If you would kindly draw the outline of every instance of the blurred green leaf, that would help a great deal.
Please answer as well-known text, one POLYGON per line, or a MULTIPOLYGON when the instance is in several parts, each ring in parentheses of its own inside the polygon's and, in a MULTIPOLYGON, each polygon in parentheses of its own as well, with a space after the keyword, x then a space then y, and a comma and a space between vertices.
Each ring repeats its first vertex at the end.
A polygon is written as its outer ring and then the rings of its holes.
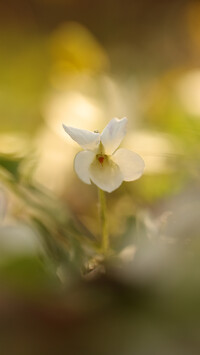
POLYGON ((27 291, 32 293, 35 290, 44 290, 50 287, 54 287, 59 285, 58 279, 55 273, 51 267, 50 269, 50 263, 48 266, 47 260, 43 258, 43 259, 36 256, 29 256, 24 255, 13 258, 7 258, 4 262, 0 264, 0 280, 9 285, 9 284, 22 290, 27 291))
POLYGON ((15 180, 19 180, 20 175, 20 171, 22 163, 24 162, 24 158, 22 157, 17 157, 13 155, 0 155, 0 168, 1 168, 5 171, 15 180))

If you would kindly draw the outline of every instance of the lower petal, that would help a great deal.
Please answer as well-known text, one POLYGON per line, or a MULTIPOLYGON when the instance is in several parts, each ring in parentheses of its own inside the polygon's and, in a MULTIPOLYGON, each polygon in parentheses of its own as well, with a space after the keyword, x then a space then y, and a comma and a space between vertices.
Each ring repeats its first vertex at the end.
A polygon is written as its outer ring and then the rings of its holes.
POLYGON ((74 167, 75 171, 80 179, 87 184, 91 184, 89 173, 89 168, 91 164, 94 159, 95 155, 92 151, 80 151, 76 156, 74 160, 74 167))
POLYGON ((95 159, 91 165, 89 170, 90 172, 90 178, 93 182, 96 185, 101 189, 108 192, 111 192, 118 188, 121 184, 123 180, 123 176, 117 164, 115 164, 112 160, 107 157, 102 164, 97 160, 99 159, 95 159))
POLYGON ((113 161, 118 165, 121 171, 123 176, 123 180, 128 181, 132 181, 138 179, 143 173, 145 165, 143 159, 137 154, 133 152, 123 148, 119 149, 118 149, 112 157, 113 161))

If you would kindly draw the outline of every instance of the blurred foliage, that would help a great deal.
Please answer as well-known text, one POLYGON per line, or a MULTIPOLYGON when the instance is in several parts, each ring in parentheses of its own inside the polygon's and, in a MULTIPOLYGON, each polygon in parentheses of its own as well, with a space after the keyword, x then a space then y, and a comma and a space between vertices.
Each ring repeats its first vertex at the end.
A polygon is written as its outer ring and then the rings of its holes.
POLYGON ((0 89, 0 117, 1 123, 0 130, 1 132, 8 131, 23 131, 31 133, 41 124, 42 117, 39 113, 40 102, 46 88, 47 88, 49 67, 46 42, 46 38, 41 36, 40 34, 34 34, 28 31, 25 34, 23 30, 12 31, 10 28, 9 31, 1 30, 0 35, 1 50, 0 67, 0 74, 1 78, 0 89))
POLYGON ((109 257, 105 259, 101 256, 98 244, 98 230, 95 236, 68 210, 67 206, 45 189, 40 186, 31 178, 24 179, 27 159, 5 156, 1 160, 1 171, 8 172, 2 175, 5 190, 7 186, 17 198, 14 203, 20 205, 20 209, 13 222, 2 222, 0 227, 1 241, 0 281, 3 288, 0 297, 0 311, 2 316, 0 340, 5 353, 30 354, 33 342, 42 353, 62 353, 67 347, 73 354, 93 354, 128 353, 147 354, 150 350, 157 354, 171 352, 175 354, 177 350, 182 354, 187 354, 192 342, 194 353, 198 353, 199 338, 197 333, 199 296, 198 277, 200 245, 199 240, 199 220, 198 216, 200 191, 198 185, 183 198, 184 206, 181 199, 175 199, 167 212, 165 207, 162 214, 156 218, 151 216, 147 210, 141 210, 126 217, 124 226, 120 234, 112 235, 111 244, 112 251, 109 257), (13 238, 12 245, 19 243, 24 232, 23 225, 27 226, 25 238, 39 238, 40 248, 25 248, 22 242, 20 250, 10 249, 8 240, 13 238), (8 320, 13 318, 18 325, 11 328, 8 320), (2 241, 8 241, 7 249, 3 246, 2 241), (12 290, 12 299, 8 294, 12 290), (32 337, 34 331, 34 341, 32 337))

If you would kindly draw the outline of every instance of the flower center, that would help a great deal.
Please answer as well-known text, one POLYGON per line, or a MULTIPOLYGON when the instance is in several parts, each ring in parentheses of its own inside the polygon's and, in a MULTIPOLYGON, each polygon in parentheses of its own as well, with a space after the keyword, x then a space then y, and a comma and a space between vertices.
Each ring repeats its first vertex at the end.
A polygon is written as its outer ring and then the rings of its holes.
POLYGON ((99 161, 102 166, 104 161, 104 156, 98 156, 98 161, 99 161))

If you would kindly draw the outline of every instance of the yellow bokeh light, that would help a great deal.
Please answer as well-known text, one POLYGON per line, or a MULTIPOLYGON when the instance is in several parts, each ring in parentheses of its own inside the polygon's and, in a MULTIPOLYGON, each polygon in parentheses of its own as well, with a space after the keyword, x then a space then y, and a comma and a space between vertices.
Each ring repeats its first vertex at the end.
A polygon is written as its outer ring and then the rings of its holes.
POLYGON ((66 134, 63 129, 62 126, 63 123, 70 126, 78 127, 83 129, 94 130, 99 128, 99 122, 101 122, 103 115, 100 108, 95 101, 84 95, 78 92, 74 91, 64 91, 59 94, 53 95, 46 103, 44 109, 44 115, 46 119, 47 124, 51 129, 70 143, 76 145, 66 134))
POLYGON ((174 139, 168 135, 162 134, 157 132, 141 131, 129 132, 126 139, 126 146, 131 150, 136 152, 142 156, 145 162, 146 167, 145 168, 145 173, 151 174, 158 173, 169 172, 171 168, 168 163, 169 157, 171 157, 178 152, 174 139))
POLYGON ((184 74, 178 82, 176 87, 178 96, 181 103, 186 112, 198 118, 200 118, 200 69, 195 69, 197 70, 192 70, 184 74))

